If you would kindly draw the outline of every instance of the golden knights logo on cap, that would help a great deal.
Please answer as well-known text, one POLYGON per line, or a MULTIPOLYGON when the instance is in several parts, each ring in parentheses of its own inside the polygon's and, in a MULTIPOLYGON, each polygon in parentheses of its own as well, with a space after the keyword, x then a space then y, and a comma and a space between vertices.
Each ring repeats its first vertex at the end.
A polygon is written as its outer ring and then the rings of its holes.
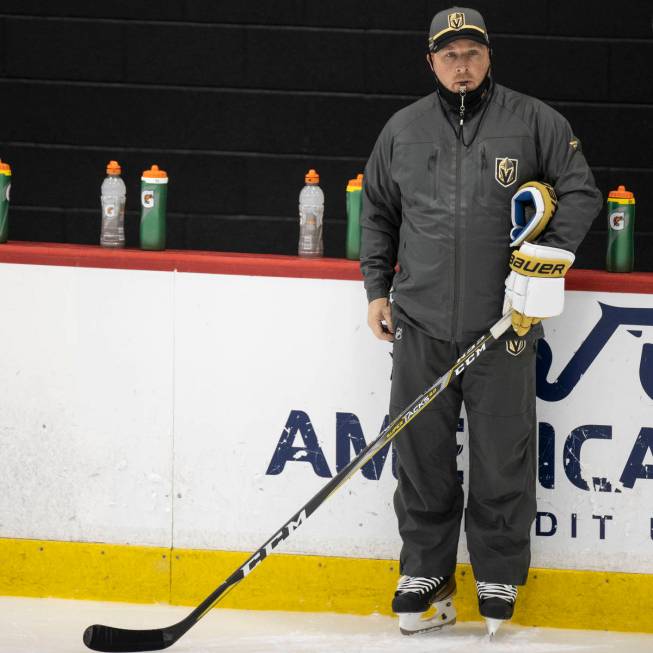
POLYGON ((456 12, 448 15, 448 24, 450 28, 454 30, 458 30, 462 29, 465 25, 465 14, 462 12, 456 12))
POLYGON ((513 356, 517 356, 525 349, 526 343, 524 339, 513 339, 506 341, 506 351, 513 356))
POLYGON ((489 46, 489 41, 484 20, 481 14, 474 9, 455 6, 438 12, 432 19, 429 30, 428 47, 431 52, 436 52, 447 43, 460 38, 467 38, 489 46))
POLYGON ((503 158, 496 158, 495 163, 495 178, 498 183, 504 187, 508 187, 516 182, 518 170, 518 159, 514 159, 505 157, 503 158))

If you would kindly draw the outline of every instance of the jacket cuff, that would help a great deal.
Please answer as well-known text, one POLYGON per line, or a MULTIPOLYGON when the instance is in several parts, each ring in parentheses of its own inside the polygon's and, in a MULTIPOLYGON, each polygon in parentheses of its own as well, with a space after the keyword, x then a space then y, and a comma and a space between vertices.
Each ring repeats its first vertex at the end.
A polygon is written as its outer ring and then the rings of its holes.
POLYGON ((376 299, 381 298, 387 298, 389 295, 389 290, 383 287, 375 287, 367 289, 367 295, 368 303, 376 299))

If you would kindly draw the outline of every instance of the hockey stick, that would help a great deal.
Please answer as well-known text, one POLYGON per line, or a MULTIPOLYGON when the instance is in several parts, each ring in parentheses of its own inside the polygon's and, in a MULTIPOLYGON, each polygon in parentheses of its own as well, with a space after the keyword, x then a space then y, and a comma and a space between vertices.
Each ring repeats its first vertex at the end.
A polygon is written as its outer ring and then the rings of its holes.
POLYGON ((145 630, 122 629, 103 625, 91 625, 85 631, 83 637, 84 644, 93 650, 111 652, 130 652, 160 650, 171 646, 207 613, 230 590, 250 573, 281 543, 285 540, 307 520, 319 506, 369 460, 397 436, 401 430, 445 390, 453 378, 457 377, 480 356, 493 339, 498 339, 511 325, 511 312, 508 312, 483 336, 458 358, 451 368, 435 382, 396 418, 369 444, 334 477, 271 537, 198 606, 180 622, 164 628, 145 630))

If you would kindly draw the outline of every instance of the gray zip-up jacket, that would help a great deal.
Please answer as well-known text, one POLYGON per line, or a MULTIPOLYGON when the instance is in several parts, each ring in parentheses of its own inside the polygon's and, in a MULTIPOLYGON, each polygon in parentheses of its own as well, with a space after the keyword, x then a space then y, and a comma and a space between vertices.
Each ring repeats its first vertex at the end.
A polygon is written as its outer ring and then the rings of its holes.
POLYGON ((478 134, 468 147, 457 137, 452 126, 459 127, 455 114, 448 121, 436 92, 398 111, 386 124, 377 141, 364 171, 361 266, 369 301, 392 294, 397 315, 437 339, 468 343, 500 318, 509 259, 510 199, 523 182, 535 180, 549 182, 555 189, 559 207, 538 243, 575 252, 601 207, 602 199, 578 141, 564 117, 542 102, 495 84, 485 112, 483 105, 464 124, 465 143, 469 143, 478 126, 478 134))

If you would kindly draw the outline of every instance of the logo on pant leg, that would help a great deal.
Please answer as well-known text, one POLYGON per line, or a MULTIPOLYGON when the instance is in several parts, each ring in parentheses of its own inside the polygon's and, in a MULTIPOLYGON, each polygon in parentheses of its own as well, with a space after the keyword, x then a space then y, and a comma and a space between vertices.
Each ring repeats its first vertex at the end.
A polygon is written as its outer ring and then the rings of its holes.
POLYGON ((403 333, 402 331, 402 327, 398 327, 395 331, 394 339, 397 340, 401 340, 402 338, 403 333))
POLYGON ((518 356, 525 348, 527 342, 523 339, 513 339, 506 341, 506 351, 513 356, 518 356))

